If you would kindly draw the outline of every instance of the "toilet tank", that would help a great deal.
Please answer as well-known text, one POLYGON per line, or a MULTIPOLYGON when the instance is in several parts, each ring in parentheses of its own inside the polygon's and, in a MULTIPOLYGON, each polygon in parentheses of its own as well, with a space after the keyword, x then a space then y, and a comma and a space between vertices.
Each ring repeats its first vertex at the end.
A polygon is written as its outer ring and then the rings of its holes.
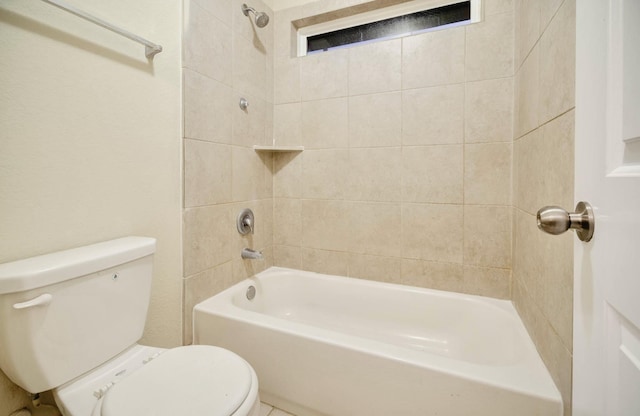
POLYGON ((0 367, 12 381, 31 393, 35 393, 55 388, 96 367, 132 346, 142 337, 150 296, 153 254, 155 250, 155 239, 144 237, 127 237, 53 253, 0 265, 0 367))

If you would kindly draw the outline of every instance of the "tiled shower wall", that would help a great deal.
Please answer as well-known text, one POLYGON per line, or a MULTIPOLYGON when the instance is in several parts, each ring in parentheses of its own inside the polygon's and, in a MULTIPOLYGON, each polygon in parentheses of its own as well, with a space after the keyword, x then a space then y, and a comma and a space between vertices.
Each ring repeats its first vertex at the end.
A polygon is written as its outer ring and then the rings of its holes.
MULTIPOLYGON (((257 29, 252 19, 243 15, 240 0, 188 0, 184 2, 183 47, 184 161, 183 258, 183 331, 185 344, 191 342, 191 319, 193 306, 227 287, 272 265, 272 156, 257 154, 251 146, 271 142, 273 95, 273 24, 257 29), (245 207, 252 209, 255 215, 255 234, 243 237, 236 231, 236 216, 245 207), (239 255, 243 247, 264 250, 265 261, 245 261, 239 255), (238 103, 242 96, 250 102, 247 111, 242 111, 238 103)), ((272 12, 259 0, 252 0, 252 6, 273 16, 272 12)))
POLYGON ((566 415, 571 415, 572 358, 573 254, 574 232, 555 237, 537 231, 535 215, 538 209, 546 205, 557 205, 571 211, 574 206, 574 180, 575 36, 575 0, 538 1, 518 0, 516 4, 516 61, 514 155, 514 232, 513 301, 563 397, 566 415))
POLYGON ((276 12, 275 25, 274 141, 282 145, 305 145, 304 153, 277 154, 274 159, 274 264, 314 271, 506 298, 511 296, 512 228, 511 172, 513 127, 514 11, 511 1, 486 0, 485 18, 481 23, 435 31, 419 35, 301 57, 291 57, 291 21, 323 12, 320 2, 276 12))

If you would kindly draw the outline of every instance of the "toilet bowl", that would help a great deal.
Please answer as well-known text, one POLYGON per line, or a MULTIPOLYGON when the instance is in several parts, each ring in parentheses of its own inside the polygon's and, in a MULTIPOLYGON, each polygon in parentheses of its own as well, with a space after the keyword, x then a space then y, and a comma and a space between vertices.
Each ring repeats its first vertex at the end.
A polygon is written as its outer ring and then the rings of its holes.
POLYGON ((65 416, 185 416, 208 415, 231 416, 257 416, 259 412, 258 380, 254 371, 246 361, 234 353, 218 347, 197 345, 165 349, 136 344, 142 336, 149 301, 155 239, 143 237, 126 237, 119 239, 0 265, 0 367, 13 382, 33 394, 52 389, 58 407, 65 416))

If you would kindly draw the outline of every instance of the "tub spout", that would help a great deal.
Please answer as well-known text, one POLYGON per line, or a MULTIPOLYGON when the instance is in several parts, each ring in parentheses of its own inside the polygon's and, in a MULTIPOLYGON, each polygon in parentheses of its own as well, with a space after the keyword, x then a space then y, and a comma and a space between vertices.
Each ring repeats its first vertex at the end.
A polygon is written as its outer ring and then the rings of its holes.
POLYGON ((253 249, 248 248, 244 248, 241 253, 241 257, 244 259, 260 260, 264 260, 263 255, 261 251, 251 250, 253 249))

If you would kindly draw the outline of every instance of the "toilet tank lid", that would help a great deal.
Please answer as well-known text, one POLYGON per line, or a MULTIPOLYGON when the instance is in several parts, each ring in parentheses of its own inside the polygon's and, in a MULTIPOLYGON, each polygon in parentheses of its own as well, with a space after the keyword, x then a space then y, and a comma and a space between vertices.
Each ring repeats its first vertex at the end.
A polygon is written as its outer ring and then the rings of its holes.
POLYGON ((150 255, 155 252, 156 240, 148 237, 131 236, 38 256, 8 263, 0 264, 0 294, 4 294, 25 291, 53 284, 83 276, 103 270, 150 255))

